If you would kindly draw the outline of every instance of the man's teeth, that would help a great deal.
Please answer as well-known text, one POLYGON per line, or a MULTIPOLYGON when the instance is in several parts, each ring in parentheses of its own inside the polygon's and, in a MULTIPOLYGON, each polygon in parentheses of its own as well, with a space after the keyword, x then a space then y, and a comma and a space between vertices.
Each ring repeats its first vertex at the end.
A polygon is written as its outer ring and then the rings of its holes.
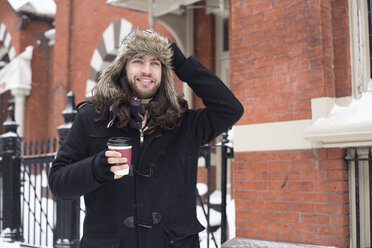
POLYGON ((139 79, 140 81, 145 82, 151 82, 151 80, 145 79, 139 79))

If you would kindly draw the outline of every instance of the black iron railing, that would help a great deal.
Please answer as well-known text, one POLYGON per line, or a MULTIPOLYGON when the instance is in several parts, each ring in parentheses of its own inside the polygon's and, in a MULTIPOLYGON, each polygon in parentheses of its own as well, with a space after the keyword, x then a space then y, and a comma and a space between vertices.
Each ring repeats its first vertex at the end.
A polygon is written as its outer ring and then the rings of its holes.
MULTIPOLYGON (((48 188, 48 177, 52 162, 55 158, 57 147, 57 140, 55 139, 31 143, 24 143, 22 148, 22 139, 17 134, 16 130, 18 126, 14 119, 14 111, 11 105, 8 110, 8 117, 4 124, 6 132, 0 136, 0 178, 1 205, 0 234, 3 239, 10 242, 16 241, 21 242, 23 246, 30 247, 56 247, 73 248, 78 247, 79 242, 80 208, 80 200, 70 201, 55 200, 48 188), (76 219, 71 217, 76 216, 76 219)), ((60 143, 62 143, 74 119, 76 113, 74 101, 74 96, 71 92, 67 94, 67 105, 62 114, 65 119, 65 124, 61 125, 58 129, 60 143)))
POLYGON ((227 201, 226 203, 227 195, 227 165, 228 159, 233 158, 234 154, 233 148, 229 144, 228 135, 226 132, 222 134, 222 140, 218 144, 214 145, 209 144, 201 147, 199 151, 199 157, 204 158, 205 163, 205 167, 207 170, 207 191, 206 196, 204 201, 200 195, 197 191, 197 199, 199 202, 206 220, 207 224, 206 231, 207 229, 207 248, 211 247, 210 246, 210 238, 212 241, 215 248, 219 247, 219 243, 221 244, 227 241, 227 213, 226 209, 227 201), (210 194, 211 184, 211 157, 212 149, 216 148, 221 148, 221 206, 220 204, 219 209, 221 216, 221 221, 220 225, 221 233, 220 242, 217 242, 214 233, 210 224, 211 208, 210 194))
POLYGON ((35 246, 44 247, 53 246, 53 236, 55 209, 55 202, 48 188, 48 177, 52 161, 55 159, 57 142, 55 137, 52 141, 49 138, 47 141, 24 143, 24 146, 21 167, 21 196, 23 232, 24 243, 35 246))

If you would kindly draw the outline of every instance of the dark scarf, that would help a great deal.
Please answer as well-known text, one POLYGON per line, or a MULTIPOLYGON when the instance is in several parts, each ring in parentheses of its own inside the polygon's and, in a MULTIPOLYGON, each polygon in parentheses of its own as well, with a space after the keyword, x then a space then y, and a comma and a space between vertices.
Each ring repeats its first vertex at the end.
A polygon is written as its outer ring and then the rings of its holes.
MULTIPOLYGON (((151 100, 152 99, 142 99, 132 98, 130 104, 130 115, 129 126, 138 130, 143 129, 151 124, 151 119, 147 112, 147 108, 148 104, 151 100)), ((115 116, 112 111, 112 105, 110 106, 109 117, 109 122, 107 126, 107 128, 109 128, 113 125, 115 120, 115 116)))
POLYGON ((129 123, 130 127, 137 129, 143 129, 150 124, 150 119, 147 110, 148 103, 149 103, 151 99, 141 99, 133 98, 131 99, 130 108, 130 113, 131 119, 130 117, 129 123))

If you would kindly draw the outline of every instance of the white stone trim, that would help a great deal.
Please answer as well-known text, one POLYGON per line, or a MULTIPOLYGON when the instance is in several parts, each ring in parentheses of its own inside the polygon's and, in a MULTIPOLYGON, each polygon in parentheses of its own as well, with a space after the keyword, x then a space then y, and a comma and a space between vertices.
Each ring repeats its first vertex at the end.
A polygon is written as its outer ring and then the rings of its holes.
POLYGON ((92 96, 92 91, 94 87, 96 84, 96 82, 92 80, 88 79, 86 85, 86 97, 88 97, 88 98, 92 96))
POLYGON ((298 120, 268 123, 243 125, 234 126, 234 149, 236 152, 259 151, 289 150, 296 149, 306 149, 328 147, 345 147, 367 145, 372 141, 372 124, 365 123, 347 124, 341 123, 337 126, 321 127, 317 127, 317 122, 322 119, 326 119, 334 106, 345 107, 349 106, 352 101, 351 97, 337 98, 322 97, 324 98, 314 98, 311 102, 312 115, 313 119, 298 120))
POLYGON ((301 149, 308 149, 312 148, 311 143, 303 138, 303 130, 311 125, 312 121, 310 120, 301 120, 297 121, 291 121, 257 124, 234 126, 234 152, 261 151, 286 150, 301 149))
POLYGON ((14 58, 16 54, 14 46, 11 46, 9 50, 8 55, 10 59, 14 58))
POLYGON ((4 24, 2 23, 0 23, 0 37, 4 37, 5 31, 6 33, 6 28, 4 24))
POLYGON ((119 45, 126 35, 130 33, 133 29, 133 24, 128 21, 124 19, 121 19, 121 27, 119 37, 120 40, 119 45))
POLYGON ((106 3, 110 5, 137 11, 145 12, 149 14, 151 11, 151 16, 155 17, 159 17, 173 12, 180 12, 182 6, 187 6, 199 1, 200 0, 171 0, 173 1, 165 0, 156 0, 158 1, 150 0, 127 0, 123 1, 119 0, 107 0, 106 3))
POLYGON ((11 37, 9 33, 6 33, 3 43, 5 47, 9 49, 11 45, 11 37))
POLYGON ((106 50, 106 52, 108 52, 116 50, 115 47, 115 43, 111 41, 114 41, 114 27, 113 25, 109 25, 104 32, 102 38, 103 39, 106 50))
POLYGON ((14 97, 15 103, 15 120, 19 126, 17 131, 20 136, 23 136, 24 132, 24 118, 25 100, 26 96, 29 96, 31 91, 31 89, 19 88, 13 88, 12 90, 11 88, 11 93, 14 97))
POLYGON ((97 71, 100 71, 101 70, 101 66, 103 59, 101 57, 100 52, 99 54, 98 50, 95 50, 92 57, 91 62, 91 67, 97 71))

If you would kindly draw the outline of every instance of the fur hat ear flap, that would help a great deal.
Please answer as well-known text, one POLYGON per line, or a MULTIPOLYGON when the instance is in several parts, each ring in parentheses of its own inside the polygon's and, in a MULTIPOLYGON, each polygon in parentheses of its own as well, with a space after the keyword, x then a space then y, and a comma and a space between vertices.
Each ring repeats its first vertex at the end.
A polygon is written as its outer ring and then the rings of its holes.
POLYGON ((114 62, 105 68, 100 76, 99 80, 97 84, 93 90, 93 94, 99 94, 103 97, 107 99, 114 99, 116 95, 120 93, 122 91, 122 87, 120 84, 120 78, 122 74, 125 69, 125 61, 121 61, 120 62, 118 58, 114 60, 114 62))

